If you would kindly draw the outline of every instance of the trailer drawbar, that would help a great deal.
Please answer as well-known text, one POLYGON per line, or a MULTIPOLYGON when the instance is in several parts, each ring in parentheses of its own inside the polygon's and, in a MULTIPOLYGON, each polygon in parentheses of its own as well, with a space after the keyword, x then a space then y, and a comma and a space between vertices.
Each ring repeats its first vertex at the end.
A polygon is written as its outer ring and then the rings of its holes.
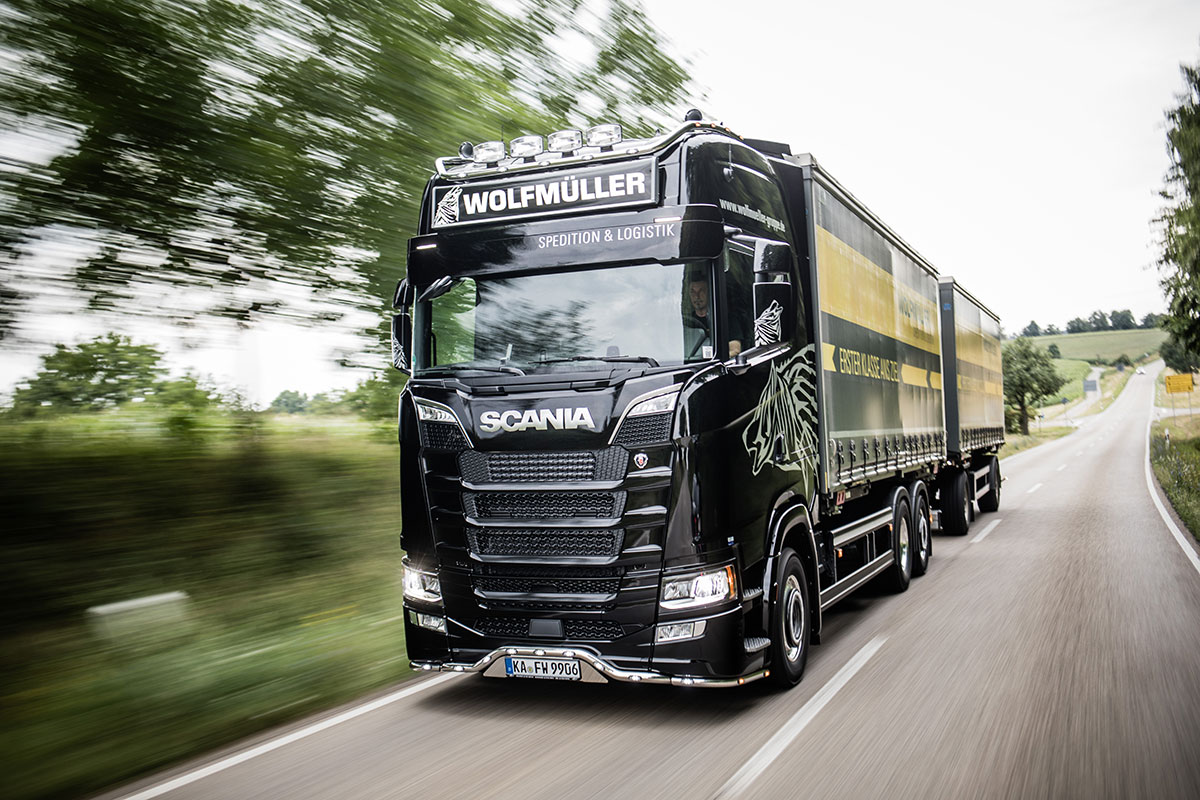
POLYGON ((410 376, 399 403, 405 625, 408 654, 415 668, 551 680, 640 682, 721 688, 767 678, 787 687, 799 682, 825 610, 871 580, 901 592, 931 563, 933 527, 965 535, 975 509, 996 510, 1002 483, 996 454, 1004 439, 999 319, 950 278, 943 277, 808 155, 794 155, 786 145, 745 139, 691 114, 683 127, 649 139, 626 139, 616 124, 462 147, 458 157, 442 158, 424 192, 419 232, 409 243, 407 277, 396 287, 393 364, 410 376))

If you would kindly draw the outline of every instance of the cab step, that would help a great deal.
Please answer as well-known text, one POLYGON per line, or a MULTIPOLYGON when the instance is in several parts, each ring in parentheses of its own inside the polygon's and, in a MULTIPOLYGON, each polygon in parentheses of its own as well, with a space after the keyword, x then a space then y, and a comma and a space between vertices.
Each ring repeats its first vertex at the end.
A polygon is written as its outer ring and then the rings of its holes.
POLYGON ((749 637, 744 640, 744 651, 747 653, 754 653, 759 652, 767 648, 770 643, 770 639, 763 637, 749 637))

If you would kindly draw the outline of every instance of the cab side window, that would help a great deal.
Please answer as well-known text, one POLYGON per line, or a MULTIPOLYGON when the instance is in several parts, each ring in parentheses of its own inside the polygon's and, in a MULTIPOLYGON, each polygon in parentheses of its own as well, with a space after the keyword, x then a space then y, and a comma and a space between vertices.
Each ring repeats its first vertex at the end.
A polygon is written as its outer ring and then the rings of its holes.
POLYGON ((725 303, 726 307, 724 331, 729 357, 733 357, 754 346, 753 289, 754 275, 753 270, 754 258, 752 250, 733 243, 728 243, 723 254, 723 268, 725 303))

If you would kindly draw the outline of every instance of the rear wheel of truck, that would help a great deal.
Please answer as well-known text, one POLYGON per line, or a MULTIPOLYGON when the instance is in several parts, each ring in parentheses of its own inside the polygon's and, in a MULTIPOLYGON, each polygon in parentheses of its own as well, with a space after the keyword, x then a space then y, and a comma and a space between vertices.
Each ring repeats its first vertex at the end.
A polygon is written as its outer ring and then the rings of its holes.
POLYGON ((913 549, 912 573, 914 577, 926 574, 932 554, 932 543, 930 513, 928 499, 925 492, 917 491, 910 495, 913 499, 912 523, 913 549))
POLYGON ((988 479, 988 491, 978 499, 978 507, 981 512, 994 512, 998 510, 1000 503, 1001 479, 998 461, 998 457, 992 456, 990 459, 988 479))
POLYGON ((961 536, 967 534, 970 524, 971 500, 968 490, 968 481, 966 472, 957 469, 953 476, 948 479, 942 490, 942 527, 945 532, 951 535, 961 536))
POLYGON ((786 547, 780 555, 780 570, 771 616, 772 665, 769 677, 778 687, 789 688, 800 681, 806 665, 811 627, 806 579, 801 561, 792 549, 786 547))
POLYGON ((890 590, 897 593, 906 591, 910 583, 913 569, 913 556, 912 533, 909 502, 905 499, 898 499, 893 506, 892 537, 892 546, 894 557, 892 564, 885 573, 885 582, 890 590))

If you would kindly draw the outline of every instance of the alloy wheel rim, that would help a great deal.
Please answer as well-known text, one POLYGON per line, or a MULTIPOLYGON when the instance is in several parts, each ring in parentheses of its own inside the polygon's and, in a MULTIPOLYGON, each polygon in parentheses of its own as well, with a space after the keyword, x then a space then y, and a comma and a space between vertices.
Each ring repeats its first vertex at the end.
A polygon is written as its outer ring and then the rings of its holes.
POLYGON ((797 661, 803 646, 804 616, 805 612, 803 594, 795 575, 789 575, 785 583, 783 600, 784 620, 785 655, 788 661, 793 663, 797 661))
POLYGON ((910 567, 910 537, 908 520, 905 518, 900 521, 899 533, 898 537, 899 543, 899 559, 902 572, 908 575, 910 567))
POLYGON ((918 533, 919 557, 924 563, 928 560, 930 540, 930 528, 927 515, 922 507, 922 512, 918 518, 918 533))

